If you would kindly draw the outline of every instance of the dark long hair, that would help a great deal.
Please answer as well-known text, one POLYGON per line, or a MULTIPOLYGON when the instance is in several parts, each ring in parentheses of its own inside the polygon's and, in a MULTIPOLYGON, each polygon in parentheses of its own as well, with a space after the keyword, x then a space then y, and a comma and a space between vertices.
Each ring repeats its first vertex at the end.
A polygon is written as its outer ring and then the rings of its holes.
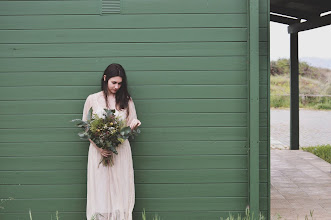
POLYGON ((116 105, 115 107, 119 110, 126 109, 127 111, 127 117, 129 113, 129 108, 128 103, 131 97, 128 91, 127 86, 127 79, 124 68, 119 64, 115 63, 111 63, 104 71, 104 73, 101 79, 101 89, 103 92, 105 99, 107 108, 109 108, 108 97, 108 81, 110 78, 118 76, 122 78, 122 83, 120 88, 116 93, 115 95, 116 105), (106 77, 105 81, 104 79, 104 74, 106 77))

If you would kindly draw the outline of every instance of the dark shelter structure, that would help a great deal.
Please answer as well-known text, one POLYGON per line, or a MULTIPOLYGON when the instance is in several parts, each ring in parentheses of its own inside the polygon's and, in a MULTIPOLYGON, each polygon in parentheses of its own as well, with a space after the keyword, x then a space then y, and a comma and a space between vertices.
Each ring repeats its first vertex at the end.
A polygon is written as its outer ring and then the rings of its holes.
POLYGON ((270 0, 270 21, 276 22, 288 25, 288 32, 290 35, 290 58, 291 80, 290 85, 291 89, 290 118, 290 150, 299 150, 299 73, 298 50, 298 34, 299 32, 321 27, 331 24, 331 1, 323 0, 270 0))

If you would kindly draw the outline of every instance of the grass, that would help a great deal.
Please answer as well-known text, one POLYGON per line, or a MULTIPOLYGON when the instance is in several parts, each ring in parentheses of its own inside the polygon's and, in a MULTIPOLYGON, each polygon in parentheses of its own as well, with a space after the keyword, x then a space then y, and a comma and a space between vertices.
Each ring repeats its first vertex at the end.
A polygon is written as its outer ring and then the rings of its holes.
MULTIPOLYGON (((29 212, 29 216, 30 220, 33 220, 32 215, 32 213, 30 209, 29 212)), ((55 220, 59 220, 59 214, 57 210, 56 212, 56 216, 55 214, 56 219, 55 220)), ((53 220, 52 218, 51 216, 51 220, 53 220)))
MULTIPOLYGON (((321 110, 331 110, 331 97, 301 97, 300 96, 299 101, 300 108, 312 109, 321 110)), ((288 95, 271 95, 270 100, 270 106, 273 108, 290 108, 290 96, 288 95)))
POLYGON ((230 216, 225 219, 221 217, 220 220, 264 220, 266 219, 260 212, 259 216, 254 217, 254 213, 250 213, 250 209, 247 207, 245 211, 245 216, 242 217, 239 213, 237 216, 235 216, 230 213, 229 215, 230 216))
MULTIPOLYGON (((142 220, 147 220, 146 213, 145 214, 145 209, 143 209, 142 216, 142 220)), ((161 220, 161 219, 156 213, 152 220, 161 220)))
POLYGON ((308 152, 312 153, 317 156, 326 161, 329 163, 331 163, 331 145, 329 144, 325 145, 322 145, 307 147, 302 148, 302 150, 308 152))
MULTIPOLYGON (((239 214, 236 216, 230 213, 229 212, 229 217, 225 218, 222 218, 221 216, 220 220, 264 220, 266 219, 261 213, 257 216, 254 215, 254 213, 250 213, 250 211, 248 207, 247 207, 245 211, 245 216, 242 216, 239 214)), ((305 220, 314 220, 313 216, 314 210, 311 210, 309 214, 310 215, 305 215, 305 220)), ((284 218, 280 215, 278 214, 273 217, 271 217, 271 220, 286 220, 286 218, 284 218)), ((142 213, 142 220, 147 220, 145 210, 145 208, 142 213)), ((161 220, 161 219, 156 213, 152 220, 161 220)), ((299 219, 298 217, 297 219, 299 219)))
MULTIPOLYGON (((225 219, 221 217, 220 220, 263 220, 267 219, 260 213, 258 216, 254 216, 254 213, 250 213, 250 211, 248 207, 247 207, 245 211, 245 216, 241 216, 239 213, 237 216, 235 216, 230 213, 229 212, 229 217, 225 218, 225 219)), ((305 220, 310 220, 308 219, 314 220, 313 215, 314 210, 311 210, 309 216, 307 215, 305 216, 305 220)), ((286 220, 278 214, 277 214, 273 217, 270 218, 273 220, 282 220, 282 219, 286 220)), ((144 209, 142 213, 142 220, 147 220, 145 209, 144 209)), ((149 220, 161 220, 161 219, 156 213, 155 216, 151 219, 149 220)), ((58 211, 56 211, 56 219, 54 220, 58 220, 60 219, 58 211)), ((33 220, 31 210, 29 210, 29 214, 30 220, 33 220)), ((50 219, 52 220, 52 218, 50 219)))

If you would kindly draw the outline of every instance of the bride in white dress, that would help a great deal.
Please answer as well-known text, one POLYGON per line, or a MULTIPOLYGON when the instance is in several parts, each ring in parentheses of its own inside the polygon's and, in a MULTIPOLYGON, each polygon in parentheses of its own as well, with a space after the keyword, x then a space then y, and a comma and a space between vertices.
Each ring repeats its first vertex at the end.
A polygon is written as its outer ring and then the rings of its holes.
MULTIPOLYGON (((135 201, 134 178, 131 149, 129 141, 127 140, 117 148, 118 155, 113 154, 113 166, 103 166, 100 162, 103 156, 109 156, 113 153, 99 148, 90 140, 88 157, 87 190, 87 199, 86 214, 87 220, 132 220, 132 213, 135 201)), ((124 69, 120 64, 111 64, 105 70, 101 82, 101 87, 102 91, 88 96, 85 103, 83 113, 83 120, 86 120, 89 109, 93 107, 93 113, 97 114, 101 117, 104 108, 116 110, 115 114, 127 121, 127 125, 134 129, 142 124, 137 118, 135 107, 127 89, 127 81, 124 69)))

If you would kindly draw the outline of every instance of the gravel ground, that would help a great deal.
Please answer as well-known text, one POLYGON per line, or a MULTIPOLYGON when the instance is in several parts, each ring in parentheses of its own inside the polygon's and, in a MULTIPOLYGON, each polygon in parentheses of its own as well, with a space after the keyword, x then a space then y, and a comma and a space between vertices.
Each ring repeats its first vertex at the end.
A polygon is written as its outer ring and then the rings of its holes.
MULTIPOLYGON (((331 144, 331 111, 313 110, 308 110, 300 109, 299 114, 300 121, 299 122, 300 129, 299 138, 299 143, 300 147, 304 147, 325 144, 331 144)), ((290 143, 290 113, 289 109, 282 110, 270 109, 270 121, 271 125, 270 130, 271 134, 271 144, 273 148, 285 148, 289 147, 290 143)))

